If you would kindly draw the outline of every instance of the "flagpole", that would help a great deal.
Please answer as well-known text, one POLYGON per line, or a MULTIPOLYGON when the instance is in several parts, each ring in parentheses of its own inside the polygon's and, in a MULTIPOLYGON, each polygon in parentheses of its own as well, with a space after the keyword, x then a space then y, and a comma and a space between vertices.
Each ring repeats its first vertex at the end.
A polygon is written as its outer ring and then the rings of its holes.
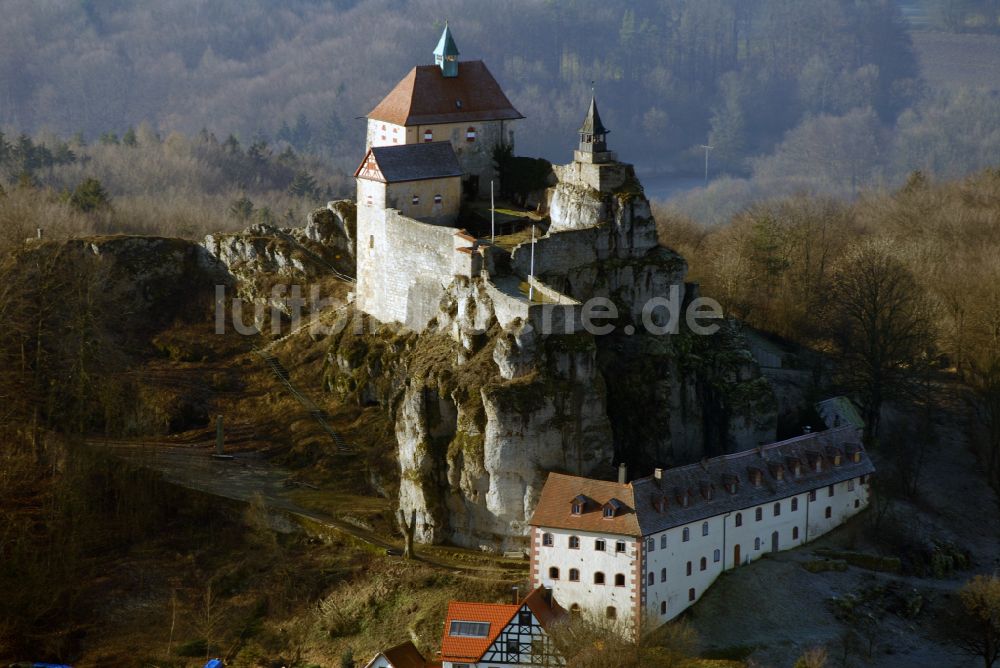
POLYGON ((533 285, 534 269, 535 247, 535 226, 533 222, 531 225, 531 251, 530 258, 529 281, 529 302, 533 301, 533 285))
POLYGON ((491 178, 491 243, 495 243, 495 212, 494 189, 494 182, 491 178))

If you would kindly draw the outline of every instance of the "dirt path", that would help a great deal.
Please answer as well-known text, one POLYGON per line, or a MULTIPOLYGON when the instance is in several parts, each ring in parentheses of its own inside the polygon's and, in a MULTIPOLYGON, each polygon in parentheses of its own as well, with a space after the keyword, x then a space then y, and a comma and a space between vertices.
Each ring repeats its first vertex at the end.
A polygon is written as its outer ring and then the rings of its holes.
MULTIPOLYGON (((273 465, 255 452, 234 453, 232 459, 218 459, 211 456, 212 450, 204 446, 183 446, 89 439, 88 444, 106 449, 132 464, 160 472, 166 481, 188 489, 245 503, 261 497, 268 508, 304 522, 298 522, 306 531, 316 531, 308 526, 312 522, 324 529, 340 532, 381 550, 401 549, 402 544, 325 513, 304 507, 293 500, 290 493, 296 489, 292 472, 273 465)), ((462 550, 417 546, 417 558, 424 564, 466 576, 492 580, 517 580, 526 576, 527 562, 496 558, 479 566, 448 559, 449 553, 461 556, 462 550)), ((483 554, 473 553, 477 560, 487 559, 483 554)))

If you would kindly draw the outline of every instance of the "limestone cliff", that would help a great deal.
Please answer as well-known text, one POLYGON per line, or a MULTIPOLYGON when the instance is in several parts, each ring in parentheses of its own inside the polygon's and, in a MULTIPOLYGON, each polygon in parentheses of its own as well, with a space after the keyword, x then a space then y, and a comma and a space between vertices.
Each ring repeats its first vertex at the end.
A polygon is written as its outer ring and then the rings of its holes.
MULTIPOLYGON (((555 169, 560 182, 549 191, 550 226, 535 244, 535 274, 529 278, 530 242, 506 251, 498 246, 483 247, 483 271, 453 279, 426 328, 419 333, 356 316, 363 327, 349 328, 331 340, 327 384, 337 394, 383 405, 393 415, 400 470, 399 506, 418 510, 418 539, 427 542, 446 541, 493 550, 524 546, 529 518, 547 472, 555 470, 581 475, 608 475, 614 463, 627 462, 635 474, 649 473, 653 467, 688 462, 708 455, 750 447, 774 437, 774 397, 749 353, 736 324, 727 321, 713 336, 697 336, 682 324, 674 335, 647 332, 642 314, 651 299, 672 294, 682 306, 696 295, 685 283, 687 264, 679 255, 659 245, 649 205, 630 166, 617 163, 599 166, 575 164, 555 169), (597 336, 582 325, 583 302, 595 296, 608 298, 618 308, 612 333, 597 336), (529 303, 523 290, 530 282, 537 298, 529 303)), ((664 326, 666 314, 657 310, 645 317, 649 324, 664 326)))

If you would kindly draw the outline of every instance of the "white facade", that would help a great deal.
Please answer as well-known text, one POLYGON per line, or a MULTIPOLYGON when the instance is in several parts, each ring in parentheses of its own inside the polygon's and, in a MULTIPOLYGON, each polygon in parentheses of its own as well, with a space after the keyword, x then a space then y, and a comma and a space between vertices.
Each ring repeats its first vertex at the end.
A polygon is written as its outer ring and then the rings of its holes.
POLYGON ((533 528, 532 573, 535 585, 549 586, 567 610, 578 610, 595 617, 605 617, 608 606, 614 606, 619 620, 640 619, 644 611, 646 619, 669 621, 697 601, 723 571, 747 564, 770 552, 791 549, 826 533, 868 506, 870 482, 857 477, 813 490, 712 516, 641 537, 596 533, 538 526, 533 528), (627 551, 618 554, 614 548, 617 541, 625 542, 627 551), (604 573, 604 585, 594 584, 595 573, 604 573), (594 549, 595 540, 605 540, 605 551, 594 549), (614 576, 624 574, 624 586, 615 586, 614 576), (569 547, 572 536, 578 540, 579 548, 569 547), (550 577, 552 568, 559 569, 558 578, 550 577), (575 581, 570 579, 570 568, 577 571, 575 581))
POLYGON ((578 611, 599 618, 608 618, 609 608, 614 608, 614 619, 632 621, 637 610, 636 603, 641 590, 638 565, 641 554, 638 540, 634 537, 590 532, 575 532, 564 529, 535 529, 532 536, 533 551, 538 560, 533 560, 534 586, 543 586, 552 589, 554 597, 572 614, 578 611), (571 536, 577 538, 579 548, 569 548, 571 536), (551 547, 544 544, 546 534, 553 539, 551 547), (597 549, 596 544, 603 540, 604 550, 597 549), (553 577, 552 568, 559 569, 558 577, 553 577), (599 574, 603 576, 603 583, 594 577, 599 574), (571 571, 576 571, 576 580, 571 578, 571 571))

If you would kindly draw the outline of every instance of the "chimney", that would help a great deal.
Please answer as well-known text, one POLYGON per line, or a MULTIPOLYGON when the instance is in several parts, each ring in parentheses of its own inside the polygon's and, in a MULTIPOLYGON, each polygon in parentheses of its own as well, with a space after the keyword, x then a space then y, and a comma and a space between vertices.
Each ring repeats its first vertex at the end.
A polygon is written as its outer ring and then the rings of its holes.
POLYGON ((654 478, 657 480, 662 480, 663 476, 664 469, 662 468, 655 468, 654 471, 654 478))
POLYGON ((542 592, 542 597, 546 604, 551 607, 552 603, 552 593, 553 593, 551 588, 545 587, 542 592))
POLYGON ((803 433, 807 435, 811 433, 813 428, 809 425, 805 425, 803 429, 803 433))
POLYGON ((520 601, 519 586, 515 584, 512 588, 513 600, 513 604, 518 604, 520 601))
POLYGON ((626 484, 627 480, 627 465, 624 463, 620 463, 618 471, 618 480, 619 484, 626 484))

